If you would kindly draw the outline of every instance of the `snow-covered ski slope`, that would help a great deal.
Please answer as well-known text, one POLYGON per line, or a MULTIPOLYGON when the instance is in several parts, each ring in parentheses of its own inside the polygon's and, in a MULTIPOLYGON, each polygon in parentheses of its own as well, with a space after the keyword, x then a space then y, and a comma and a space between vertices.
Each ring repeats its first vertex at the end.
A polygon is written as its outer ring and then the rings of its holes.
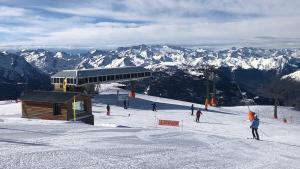
MULTIPOLYGON (((247 138, 251 137, 250 123, 247 119, 248 107, 230 107, 210 108, 209 111, 204 111, 199 123, 195 123, 195 116, 190 116, 190 109, 191 103, 137 94, 136 99, 129 100, 129 108, 125 110, 123 106, 122 96, 125 96, 126 91, 120 90, 120 100, 116 95, 116 89, 103 89, 102 93, 94 98, 93 110, 95 117, 95 126, 77 123, 20 118, 21 114, 21 103, 0 102, 0 168, 52 168, 113 168, 149 168, 153 169, 166 168, 241 168, 245 169, 260 168, 280 168, 285 169, 300 168, 300 112, 288 107, 279 107, 279 121, 272 118, 273 106, 251 106, 250 109, 258 113, 261 121, 259 132, 262 142, 247 138), (156 125, 157 119, 174 120, 180 121, 181 127, 165 127, 156 125), (107 103, 111 104, 111 116, 106 116, 106 107, 107 103), (152 112, 152 102, 158 102, 158 112, 152 112), (281 118, 287 118, 288 123, 283 123, 281 118)), ((195 104, 195 107, 203 108, 203 105, 195 104)))

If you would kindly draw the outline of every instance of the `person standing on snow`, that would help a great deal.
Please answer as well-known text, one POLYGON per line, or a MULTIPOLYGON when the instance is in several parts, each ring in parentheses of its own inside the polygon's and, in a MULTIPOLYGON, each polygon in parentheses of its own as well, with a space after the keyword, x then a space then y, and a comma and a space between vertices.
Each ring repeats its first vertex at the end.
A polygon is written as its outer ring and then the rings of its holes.
POLYGON ((111 115, 110 114, 110 105, 108 103, 106 107, 107 111, 107 116, 111 115))
POLYGON ((194 105, 192 103, 191 108, 191 116, 193 116, 194 110, 194 105))
POLYGON ((152 104, 152 111, 157 111, 157 106, 155 102, 152 104))
POLYGON ((250 127, 252 130, 253 139, 255 139, 259 140, 259 135, 257 130, 258 130, 259 123, 259 119, 258 119, 257 115, 255 115, 254 120, 253 119, 252 123, 250 127))
POLYGON ((200 116, 202 115, 201 109, 200 111, 200 107, 196 113, 196 122, 200 123, 199 122, 200 120, 200 116))
POLYGON ((123 104, 124 105, 124 109, 127 109, 127 104, 126 99, 124 99, 123 104))

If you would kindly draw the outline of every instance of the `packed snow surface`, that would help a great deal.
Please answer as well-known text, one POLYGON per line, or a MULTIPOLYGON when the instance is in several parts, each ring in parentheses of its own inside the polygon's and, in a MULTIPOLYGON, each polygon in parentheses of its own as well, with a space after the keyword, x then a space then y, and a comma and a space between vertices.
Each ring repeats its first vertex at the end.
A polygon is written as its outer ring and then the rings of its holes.
MULTIPOLYGON (((279 107, 279 119, 275 120, 272 115, 273 106, 250 106, 251 110, 259 114, 260 124, 259 133, 262 141, 247 139, 252 137, 247 118, 248 108, 243 106, 239 107, 225 107, 211 108, 207 111, 203 111, 199 124, 195 122, 195 116, 191 116, 190 103, 138 94, 135 99, 129 99, 129 109, 123 109, 123 99, 126 99, 127 91, 120 90, 118 97, 116 89, 102 87, 102 92, 93 98, 93 112, 95 116, 95 126, 88 125, 76 122, 53 121, 21 118, 21 104, 7 101, 0 102, 0 168, 31 168, 73 168, 148 168, 152 169, 167 168, 241 168, 246 169, 258 168, 295 169, 300 167, 300 112, 296 111, 289 107, 279 107), (157 119, 176 120, 180 122, 180 127, 169 127, 157 125, 157 119), (150 106, 154 102, 158 102, 158 112, 153 112, 150 106), (106 116, 106 104, 111 104, 111 116, 106 116), (288 123, 283 123, 282 118, 287 118, 288 123)), ((202 109, 204 105, 194 104, 194 106, 202 109)))

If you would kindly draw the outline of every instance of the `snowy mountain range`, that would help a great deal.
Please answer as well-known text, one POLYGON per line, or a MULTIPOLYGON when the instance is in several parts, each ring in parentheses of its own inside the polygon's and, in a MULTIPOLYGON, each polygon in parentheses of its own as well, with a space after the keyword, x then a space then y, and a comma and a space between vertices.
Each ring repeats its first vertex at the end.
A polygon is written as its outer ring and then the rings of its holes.
POLYGON ((245 69, 271 70, 275 69, 281 71, 286 67, 290 67, 296 70, 300 68, 300 49, 276 49, 246 48, 233 48, 225 50, 193 49, 172 46, 158 45, 151 46, 143 45, 128 47, 121 47, 114 50, 93 50, 86 53, 76 54, 69 54, 61 51, 51 52, 43 49, 33 50, 22 50, 16 53, 24 57, 28 62, 45 72, 51 74, 64 69, 75 69, 98 68, 120 67, 127 66, 143 66, 150 69, 162 69, 171 67, 175 67, 179 69, 184 69, 193 68, 202 65, 214 65, 218 67, 230 67, 234 69, 240 68, 245 69))
MULTIPOLYGON (((3 73, 1 75, 0 80, 12 83, 27 82, 37 84, 36 81, 40 82, 44 85, 49 82, 49 76, 61 70, 70 69, 105 68, 131 66, 142 66, 155 71, 151 84, 149 87, 149 81, 141 82, 140 92, 142 92, 150 87, 150 91, 148 91, 151 95, 167 97, 167 98, 180 99, 188 101, 202 101, 205 97, 205 89, 203 80, 195 78, 194 73, 191 69, 196 68, 202 65, 213 65, 219 68, 218 73, 217 89, 223 94, 219 98, 228 98, 224 101, 224 105, 234 105, 240 101, 241 97, 236 91, 235 87, 231 85, 232 77, 232 69, 235 73, 235 80, 239 83, 242 90, 246 92, 252 98, 256 98, 256 96, 267 97, 265 94, 270 85, 276 78, 284 76, 294 72, 300 70, 300 49, 266 49, 246 47, 242 48, 233 48, 224 50, 196 49, 162 45, 154 45, 152 46, 144 45, 128 47, 121 47, 114 50, 93 50, 77 54, 60 51, 42 49, 28 50, 21 50, 13 53, 3 52, 0 55, 0 69, 3 73), (180 87, 180 92, 177 91, 180 87)), ((264 99, 260 101, 264 104, 270 104, 269 100, 264 99)), ((15 87, 14 89, 2 88, 6 91, 12 91, 19 87, 15 87)), ((291 84, 287 81, 285 86, 291 84)))
POLYGON ((27 62, 24 58, 18 55, 10 53, 4 52, 0 52, 0 100, 7 99, 14 99, 19 96, 22 91, 29 89, 31 89, 48 88, 50 87, 50 82, 48 74, 41 71, 27 62))
POLYGON ((42 80, 39 78, 43 77, 43 78, 47 77, 47 75, 30 64, 22 57, 17 55, 5 52, 1 52, 0 55, 0 75, 1 73, 0 79, 0 83, 6 83, 17 81, 20 83, 26 83, 31 80, 42 80))

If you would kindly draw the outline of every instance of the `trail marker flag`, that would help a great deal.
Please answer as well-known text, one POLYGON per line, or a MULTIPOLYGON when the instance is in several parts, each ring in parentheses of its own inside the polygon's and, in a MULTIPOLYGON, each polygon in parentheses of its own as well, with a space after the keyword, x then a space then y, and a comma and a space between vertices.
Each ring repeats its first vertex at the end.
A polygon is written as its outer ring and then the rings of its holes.
POLYGON ((63 92, 66 92, 67 90, 67 78, 65 78, 63 82, 63 92))

